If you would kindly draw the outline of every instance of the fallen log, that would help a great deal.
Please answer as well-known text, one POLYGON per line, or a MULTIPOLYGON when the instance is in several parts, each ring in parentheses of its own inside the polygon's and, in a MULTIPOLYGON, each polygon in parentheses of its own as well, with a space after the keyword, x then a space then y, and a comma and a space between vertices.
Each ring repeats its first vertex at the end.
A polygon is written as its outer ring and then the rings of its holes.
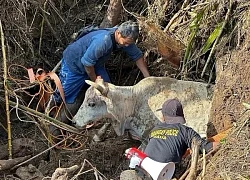
POLYGON ((119 20, 121 16, 121 8, 122 10, 121 0, 110 0, 110 2, 105 16, 101 24, 100 25, 101 28, 105 28, 112 27, 118 24, 119 20))

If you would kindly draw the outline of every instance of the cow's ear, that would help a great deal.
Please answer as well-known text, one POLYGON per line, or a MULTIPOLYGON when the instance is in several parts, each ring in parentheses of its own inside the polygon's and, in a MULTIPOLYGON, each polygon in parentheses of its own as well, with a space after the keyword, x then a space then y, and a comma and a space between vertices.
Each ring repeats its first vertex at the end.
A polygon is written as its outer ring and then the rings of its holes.
POLYGON ((98 90, 98 92, 99 90, 101 94, 105 93, 105 88, 98 84, 89 80, 85 80, 85 82, 91 86, 92 86, 98 90))

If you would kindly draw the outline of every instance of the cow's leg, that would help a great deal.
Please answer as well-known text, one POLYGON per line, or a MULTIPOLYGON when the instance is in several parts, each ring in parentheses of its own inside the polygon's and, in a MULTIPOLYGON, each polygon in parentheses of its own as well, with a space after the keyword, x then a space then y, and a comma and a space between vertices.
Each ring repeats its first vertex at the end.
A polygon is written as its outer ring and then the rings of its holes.
POLYGON ((134 122, 139 122, 138 118, 129 116, 131 117, 127 117, 124 121, 118 122, 119 121, 114 121, 113 120, 112 125, 117 135, 120 136, 124 135, 126 129, 127 130, 128 130, 130 137, 131 138, 135 140, 141 140, 142 134, 142 132, 141 127, 137 127, 140 126, 136 123, 134 122))
POLYGON ((98 142, 103 141, 104 137, 105 134, 107 130, 110 126, 112 124, 108 123, 105 123, 98 131, 94 136, 93 139, 94 142, 98 142))
POLYGON ((143 132, 144 132, 145 126, 139 122, 141 121, 136 117, 128 117, 125 122, 122 128, 120 128, 125 130, 125 129, 129 130, 129 132, 132 137, 132 139, 139 140, 141 140, 143 132))

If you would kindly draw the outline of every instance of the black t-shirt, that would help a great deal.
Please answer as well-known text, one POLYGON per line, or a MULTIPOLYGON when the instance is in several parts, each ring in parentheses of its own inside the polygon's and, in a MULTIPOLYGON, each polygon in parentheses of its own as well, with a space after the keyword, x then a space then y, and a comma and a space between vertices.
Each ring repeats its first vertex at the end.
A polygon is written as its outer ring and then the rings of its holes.
POLYGON ((191 128, 181 124, 174 124, 160 123, 153 128, 149 135, 149 141, 147 146, 145 150, 145 152, 148 156, 150 158, 156 161, 164 163, 171 162, 179 163, 180 162, 182 157, 187 149, 187 148, 191 148, 192 140, 193 138, 197 138, 198 141, 201 141, 201 146, 200 150, 205 149, 206 153, 212 149, 212 143, 205 140, 201 138, 199 134, 191 128))

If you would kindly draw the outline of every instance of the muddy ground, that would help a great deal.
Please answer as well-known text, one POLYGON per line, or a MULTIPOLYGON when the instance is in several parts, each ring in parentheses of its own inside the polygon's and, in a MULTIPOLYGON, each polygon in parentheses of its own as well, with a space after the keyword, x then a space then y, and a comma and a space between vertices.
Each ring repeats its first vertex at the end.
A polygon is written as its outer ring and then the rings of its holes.
MULTIPOLYGON (((128 168, 128 163, 125 159, 124 154, 124 150, 133 146, 139 147, 140 142, 131 139, 128 134, 118 138, 112 128, 109 128, 103 142, 92 142, 93 135, 102 124, 83 132, 83 136, 74 137, 75 140, 80 141, 69 147, 64 144, 55 149, 46 152, 25 164, 32 164, 41 172, 43 176, 51 177, 57 167, 69 167, 77 164, 81 167, 84 160, 88 160, 101 173, 108 179, 119 179, 119 175, 121 171, 128 168)), ((214 85, 214 95, 210 122, 208 128, 208 137, 226 129, 237 123, 244 109, 242 102, 250 103, 249 87, 250 81, 250 66, 249 59, 250 55, 248 47, 245 42, 245 46, 236 50, 229 50, 226 55, 218 56, 216 60, 216 81, 210 83, 214 85)), ((34 156, 50 147, 50 146, 38 127, 33 123, 21 121, 16 117, 16 113, 12 111, 11 115, 12 135, 12 139, 25 138, 29 138, 35 141, 34 145, 29 149, 32 156, 34 156)), ((113 56, 111 61, 107 65, 111 78, 112 82, 118 85, 132 85, 143 78, 134 64, 128 61, 122 53, 116 56, 113 56), (116 60, 122 60, 120 64, 116 60)), ((64 27, 62 23, 58 24, 58 29, 63 29, 64 31, 58 31, 66 37, 61 40, 69 43, 69 36, 80 26, 78 19, 86 18, 83 22, 92 22, 93 18, 97 22, 101 22, 102 16, 99 14, 105 12, 104 10, 100 11, 101 1, 98 6, 96 2, 88 1, 93 3, 87 6, 79 4, 79 7, 74 6, 76 15, 71 18, 73 23, 68 26, 64 27), (84 7, 84 13, 82 13, 81 7, 84 7), (71 28, 75 30, 68 30, 71 28)), ((65 47, 58 45, 58 47, 51 43, 51 36, 47 27, 44 37, 44 42, 41 54, 49 59, 49 61, 28 61, 22 64, 26 63, 35 67, 42 67, 49 70, 53 68, 60 59, 60 52, 65 47), (56 51, 57 47, 60 50, 56 51)), ((166 61, 158 59, 156 55, 149 55, 148 60, 149 70, 152 76, 165 76, 176 77, 179 72, 166 61)), ((0 172, 0 179, 18 179, 16 169, 0 172)), ((7 144, 7 134, 2 127, 0 130, 0 145, 7 144)), ((78 179, 95 179, 93 171, 80 175, 78 179)), ((1 121, 4 125, 6 114, 2 112, 5 105, 1 103, 1 121)), ((68 1, 64 5, 61 10, 67 10, 71 5, 72 1, 68 1)), ((33 36, 39 36, 39 28, 34 28, 33 36)), ((85 165, 82 173, 93 168, 89 165, 85 165)), ((219 174, 214 170, 215 174, 211 173, 212 178, 208 176, 207 179, 213 179, 219 174)), ((20 114, 23 120, 27 120, 26 116, 20 114)), ((33 22, 39 24, 42 19, 34 19, 39 22, 33 22)), ((128 17, 122 16, 123 20, 127 20, 128 17)), ((56 20, 52 27, 57 27, 56 20)), ((39 176, 32 179, 39 179, 39 176)), ((223 164, 223 157, 221 161, 223 164)))

